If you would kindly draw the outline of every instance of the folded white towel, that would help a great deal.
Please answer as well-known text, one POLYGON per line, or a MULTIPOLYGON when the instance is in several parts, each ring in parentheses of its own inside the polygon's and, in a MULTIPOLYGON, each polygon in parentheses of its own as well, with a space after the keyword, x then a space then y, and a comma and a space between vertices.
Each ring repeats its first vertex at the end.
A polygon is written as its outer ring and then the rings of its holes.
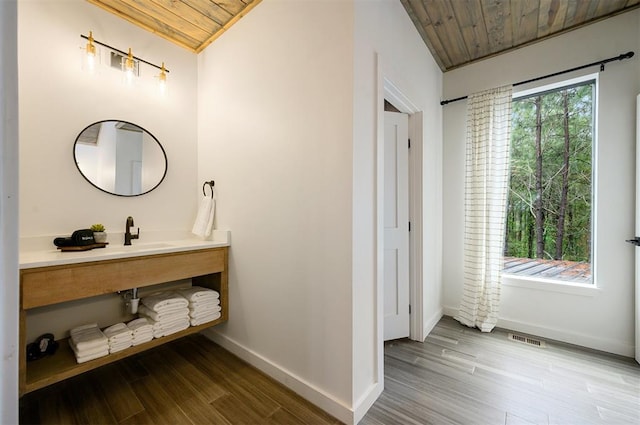
POLYGON ((221 311, 221 307, 219 305, 214 307, 205 309, 197 309, 191 310, 189 314, 190 318, 195 319, 197 319, 204 316, 211 315, 213 314, 221 311))
POLYGON ((132 331, 128 326, 123 323, 117 323, 103 330, 104 335, 108 337, 110 343, 112 340, 116 340, 126 338, 130 339, 132 335, 132 331))
POLYGON ((152 331, 149 335, 143 338, 134 338, 134 340, 132 342, 132 346, 136 346, 150 341, 154 338, 153 332, 152 331))
POLYGON ((190 302, 189 307, 190 309, 211 308, 220 305, 219 299, 214 301, 194 302, 190 302))
POLYGON ((165 323, 155 322, 153 334, 154 338, 158 338, 164 336, 166 336, 171 334, 188 328, 190 324, 189 318, 185 318, 187 319, 183 319, 169 323, 165 323))
POLYGON ((107 349, 103 351, 95 354, 79 356, 80 355, 76 354, 76 360, 78 364, 79 364, 92 360, 102 357, 106 356, 109 354, 109 350, 107 349))
POLYGON ((102 345, 106 346, 108 342, 108 339, 98 327, 97 324, 85 325, 70 330, 71 338, 78 350, 89 349, 99 347, 102 345))
POLYGON ((215 194, 212 187, 212 196, 205 196, 201 199, 196 218, 192 229, 192 233, 203 238, 210 236, 211 232, 212 232, 215 215, 215 207, 216 203, 215 194))
POLYGON ((191 326, 197 326, 216 320, 221 317, 221 313, 217 312, 210 315, 203 316, 196 319, 195 318, 190 320, 191 326))
POLYGON ((109 346, 119 345, 128 343, 132 341, 133 337, 134 336, 129 335, 125 337, 113 338, 109 339, 109 346))
POLYGON ((147 317, 155 321, 169 321, 174 319, 183 317, 188 316, 190 310, 186 307, 182 307, 177 309, 173 309, 167 312, 158 312, 153 310, 149 308, 144 305, 139 307, 138 311, 140 315, 147 317))
POLYGON ((77 358, 79 355, 80 357, 87 356, 102 352, 106 349, 108 352, 108 344, 101 344, 100 346, 96 346, 82 349, 78 349, 78 348, 75 344, 71 338, 69 341, 69 345, 73 351, 77 358))
POLYGON ((201 301, 212 299, 219 299, 219 294, 217 291, 207 288, 197 286, 188 287, 176 290, 177 294, 178 293, 191 302, 196 301, 201 301))
POLYGON ((70 330, 70 333, 72 336, 77 333, 80 332, 87 330, 93 329, 94 328, 98 328, 98 327, 97 323, 89 323, 91 324, 87 324, 76 327, 70 330))
POLYGON ((146 318, 137 318, 127 323, 127 327, 129 327, 134 333, 138 330, 142 328, 144 328, 150 325, 146 318))
POLYGON ((156 312, 165 312, 178 307, 188 307, 188 301, 182 296, 173 291, 166 291, 152 294, 141 299, 143 305, 156 312))
POLYGON ((128 342, 118 344, 110 345, 109 348, 109 352, 110 354, 118 352, 123 350, 132 346, 132 342, 131 340, 127 341, 128 342))
POLYGON ((190 327, 190 323, 187 319, 187 321, 182 323, 179 325, 174 326, 165 330, 163 336, 168 336, 170 335, 186 329, 190 327))

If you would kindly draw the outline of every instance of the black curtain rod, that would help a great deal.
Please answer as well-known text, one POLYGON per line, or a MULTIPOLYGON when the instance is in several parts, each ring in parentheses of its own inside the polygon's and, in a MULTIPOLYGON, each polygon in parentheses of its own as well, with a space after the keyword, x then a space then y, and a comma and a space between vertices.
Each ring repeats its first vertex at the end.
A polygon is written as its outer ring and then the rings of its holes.
MULTIPOLYGON (((600 65, 600 71, 604 71, 604 64, 615 61, 619 61, 630 58, 634 56, 634 52, 631 51, 624 54, 618 56, 603 60, 568 69, 550 74, 527 80, 519 82, 512 84, 514 87, 525 84, 552 77, 579 70, 597 65, 600 65)), ((443 106, 453 102, 463 100, 468 98, 468 96, 463 96, 457 98, 445 100, 440 102, 440 105, 443 106)))
MULTIPOLYGON (((97 41, 94 37, 93 42, 93 43, 97 44, 119 53, 124 56, 128 56, 128 53, 104 43, 97 41)), ((156 68, 160 70, 162 69, 161 66, 156 65, 138 57, 134 56, 133 57, 134 59, 156 68)), ((89 37, 82 34, 81 33, 80 37, 89 41, 89 37)), ((169 70, 165 68, 164 71, 167 73, 171 72, 169 70)))

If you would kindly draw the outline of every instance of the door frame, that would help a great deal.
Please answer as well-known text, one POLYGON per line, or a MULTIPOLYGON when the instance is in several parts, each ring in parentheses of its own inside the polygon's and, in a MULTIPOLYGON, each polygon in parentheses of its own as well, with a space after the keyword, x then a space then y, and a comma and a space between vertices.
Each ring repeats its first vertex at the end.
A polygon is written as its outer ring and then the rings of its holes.
MULTIPOLYGON (((422 275, 422 177, 423 113, 397 87, 391 80, 383 76, 383 106, 385 98, 401 112, 409 115, 409 123, 408 127, 411 144, 408 163, 409 171, 409 219, 411 223, 411 230, 409 234, 409 298, 411 309, 409 328, 410 332, 410 339, 418 341, 424 341, 423 312, 423 294, 422 275)), ((384 121, 384 106, 382 113, 384 121)), ((378 153, 383 155, 383 151, 378 153)))
POLYGON ((409 114, 409 136, 412 144, 409 153, 409 211, 411 226, 409 241, 409 284, 411 312, 410 317, 410 339, 424 342, 423 310, 424 306, 423 299, 423 194, 423 113, 407 95, 401 91, 391 78, 386 75, 382 58, 377 54, 377 79, 376 102, 377 107, 376 162, 376 304, 376 318, 375 322, 377 375, 375 380, 380 383, 384 382, 384 242, 384 225, 383 221, 384 203, 384 102, 385 98, 401 112, 409 114))

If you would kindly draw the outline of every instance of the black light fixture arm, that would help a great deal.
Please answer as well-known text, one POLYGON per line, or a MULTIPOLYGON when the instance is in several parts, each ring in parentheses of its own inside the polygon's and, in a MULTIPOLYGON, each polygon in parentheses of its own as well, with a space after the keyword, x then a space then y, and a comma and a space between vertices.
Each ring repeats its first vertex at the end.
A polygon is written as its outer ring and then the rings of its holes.
MULTIPOLYGON (((109 45, 105 43, 100 42, 93 38, 92 41, 94 43, 102 46, 119 53, 124 56, 128 56, 128 53, 109 45)), ((133 59, 158 69, 162 71, 163 67, 157 65, 135 56, 133 56, 133 59)), ((89 36, 84 36, 86 35, 80 34, 81 38, 89 40, 89 36)), ((168 73, 170 72, 168 69, 164 68, 164 72, 168 73)))
MULTIPOLYGON (((518 82, 511 85, 515 86, 513 87, 541 80, 572 72, 594 66, 600 65, 600 71, 604 71, 605 64, 611 62, 615 61, 619 61, 631 58, 636 54, 632 51, 629 52, 625 53, 617 56, 587 64, 546 75, 523 81, 518 82)), ((441 101, 440 104, 442 106, 458 101, 463 100, 468 98, 468 96, 463 96, 461 97, 455 98, 441 101)))

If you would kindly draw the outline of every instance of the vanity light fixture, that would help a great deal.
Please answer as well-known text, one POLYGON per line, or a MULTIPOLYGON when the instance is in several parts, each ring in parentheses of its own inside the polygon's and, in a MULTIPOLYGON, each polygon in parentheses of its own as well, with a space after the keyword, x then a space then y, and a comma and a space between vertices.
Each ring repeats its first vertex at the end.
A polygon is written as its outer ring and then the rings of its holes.
POLYGON ((81 34, 80 37, 88 41, 85 48, 87 58, 90 69, 95 66, 96 52, 96 45, 102 46, 111 51, 112 56, 115 55, 122 57, 121 64, 121 69, 126 75, 125 79, 129 82, 132 82, 134 76, 139 76, 139 65, 142 63, 157 69, 161 71, 158 77, 161 89, 164 90, 162 86, 166 86, 167 75, 170 71, 165 67, 164 62, 160 66, 133 55, 130 47, 128 53, 109 45, 96 40, 93 38, 92 31, 90 31, 88 36, 81 34), (88 59, 91 57, 93 58, 92 60, 88 59))

